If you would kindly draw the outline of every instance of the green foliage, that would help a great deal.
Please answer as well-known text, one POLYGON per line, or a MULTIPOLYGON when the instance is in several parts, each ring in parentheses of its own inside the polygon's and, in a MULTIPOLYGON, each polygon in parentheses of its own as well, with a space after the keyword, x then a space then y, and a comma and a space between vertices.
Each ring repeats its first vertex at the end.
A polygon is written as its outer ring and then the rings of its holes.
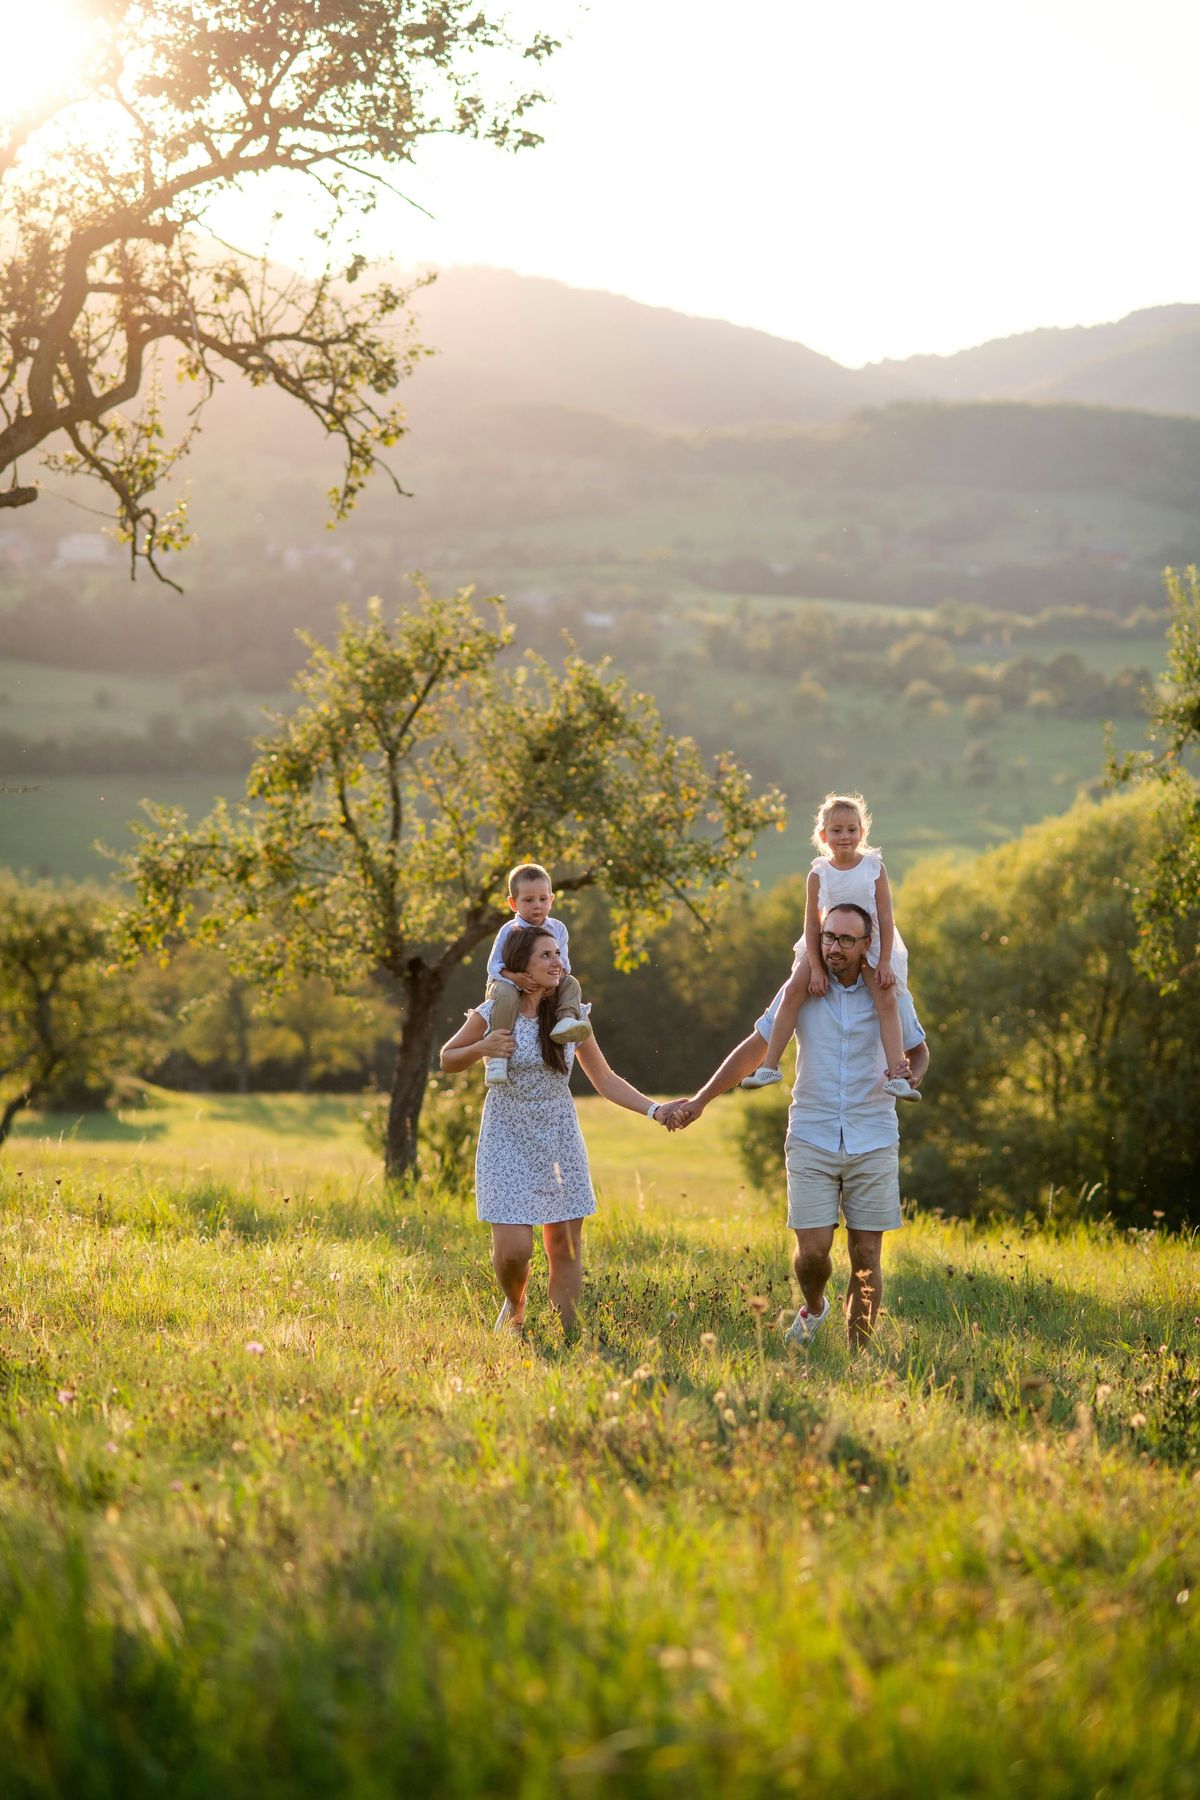
MULTIPOLYGON (((926 1104, 904 1116, 910 1192, 921 1204, 955 1212, 1090 1209, 1149 1224, 1152 1212, 1178 1222, 1200 1214, 1200 1127, 1194 1103, 1200 1080, 1200 982, 1191 976, 1165 997, 1138 965, 1136 909, 1139 887, 1174 819, 1158 794, 1149 791, 1077 808, 963 867, 944 862, 921 865, 902 885, 897 910, 911 951, 913 987, 932 1038, 934 1059, 926 1104)), ((1182 947, 1196 930, 1195 916, 1170 921, 1172 943, 1182 947)))
POLYGON ((134 1002, 129 981, 110 963, 110 902, 94 888, 32 884, 0 872, 0 1144, 6 1139, 13 1118, 25 1106, 53 1103, 59 1098, 96 1103, 106 1096, 114 1073, 131 1061, 142 1043, 148 1017, 134 1002))
POLYGON ((1140 934, 1138 964, 1170 992, 1184 976, 1194 979, 1200 966, 1200 941, 1195 930, 1180 932, 1180 920, 1200 914, 1200 789, 1193 771, 1200 746, 1200 571, 1193 565, 1182 573, 1168 569, 1165 580, 1171 619, 1168 642, 1168 688, 1152 707, 1151 742, 1159 746, 1121 759, 1109 748, 1109 779, 1115 782, 1153 782, 1164 790, 1164 828, 1156 840, 1147 873, 1135 900, 1140 934))

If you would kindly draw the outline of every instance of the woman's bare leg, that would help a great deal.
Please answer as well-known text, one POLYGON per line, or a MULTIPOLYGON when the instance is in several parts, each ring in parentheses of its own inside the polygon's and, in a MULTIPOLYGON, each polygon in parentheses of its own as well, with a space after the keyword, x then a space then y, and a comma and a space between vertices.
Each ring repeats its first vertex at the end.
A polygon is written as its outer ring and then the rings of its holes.
POLYGON ((875 1008, 889 1076, 908 1074, 908 1067, 903 1045, 898 1003, 899 988, 894 984, 886 989, 880 986, 875 969, 864 963, 862 972, 868 986, 875 1008))
POLYGON ((510 1323, 518 1329, 523 1322, 526 1296, 533 1253, 533 1234, 531 1226, 493 1224, 492 1229, 492 1262, 499 1284, 512 1311, 510 1323))
POLYGON ((565 1332, 573 1330, 582 1284, 582 1218, 543 1226, 543 1240, 549 1264, 548 1295, 551 1304, 560 1314, 565 1332))

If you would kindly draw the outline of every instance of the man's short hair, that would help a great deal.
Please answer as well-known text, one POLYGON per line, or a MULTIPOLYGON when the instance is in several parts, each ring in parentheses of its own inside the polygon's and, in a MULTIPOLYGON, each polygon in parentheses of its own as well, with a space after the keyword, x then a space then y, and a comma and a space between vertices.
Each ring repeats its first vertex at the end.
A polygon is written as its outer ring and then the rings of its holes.
POLYGON ((543 866, 532 863, 524 863, 511 868, 507 880, 508 895, 516 899, 521 884, 526 881, 544 880, 552 891, 553 885, 549 873, 543 866))
POLYGON ((873 923, 869 912, 857 903, 853 902, 835 903, 827 909, 822 925, 833 911, 851 911, 857 914, 861 920, 868 934, 873 931, 873 923))

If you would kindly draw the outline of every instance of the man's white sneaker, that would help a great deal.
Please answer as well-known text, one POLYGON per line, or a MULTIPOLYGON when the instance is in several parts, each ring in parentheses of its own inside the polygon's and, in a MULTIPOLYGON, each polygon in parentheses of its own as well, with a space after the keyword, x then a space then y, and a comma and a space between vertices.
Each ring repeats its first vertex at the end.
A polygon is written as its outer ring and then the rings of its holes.
POLYGON ((740 1081, 740 1087, 748 1089, 753 1089, 767 1086, 781 1081, 782 1075, 779 1069, 762 1066, 740 1081))
POLYGON ((896 1099, 911 1102, 919 1102, 922 1097, 919 1091, 903 1076, 886 1079, 883 1084, 884 1091, 896 1099))
POLYGON ((587 1019, 566 1015, 551 1028, 550 1035, 553 1041, 560 1044, 577 1043, 584 1041, 592 1036, 592 1028, 587 1019))
POLYGON ((503 1058, 486 1058, 484 1064, 484 1077, 486 1085, 497 1085, 506 1083, 508 1079, 508 1067, 507 1060, 503 1058))
POLYGON ((821 1314, 811 1315, 806 1305, 801 1306, 792 1325, 784 1332, 784 1341, 804 1345, 809 1343, 829 1316, 830 1310, 830 1303, 827 1295, 821 1314))

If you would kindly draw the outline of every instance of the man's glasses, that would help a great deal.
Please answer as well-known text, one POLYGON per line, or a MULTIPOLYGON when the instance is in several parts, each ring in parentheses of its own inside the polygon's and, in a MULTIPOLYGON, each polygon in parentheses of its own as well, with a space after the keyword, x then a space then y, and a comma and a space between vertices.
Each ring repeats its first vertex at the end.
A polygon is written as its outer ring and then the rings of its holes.
POLYGON ((857 943, 865 941, 870 937, 870 933, 854 936, 822 931, 820 935, 821 944, 826 948, 831 948, 835 945, 844 951, 848 952, 852 950, 857 943))

